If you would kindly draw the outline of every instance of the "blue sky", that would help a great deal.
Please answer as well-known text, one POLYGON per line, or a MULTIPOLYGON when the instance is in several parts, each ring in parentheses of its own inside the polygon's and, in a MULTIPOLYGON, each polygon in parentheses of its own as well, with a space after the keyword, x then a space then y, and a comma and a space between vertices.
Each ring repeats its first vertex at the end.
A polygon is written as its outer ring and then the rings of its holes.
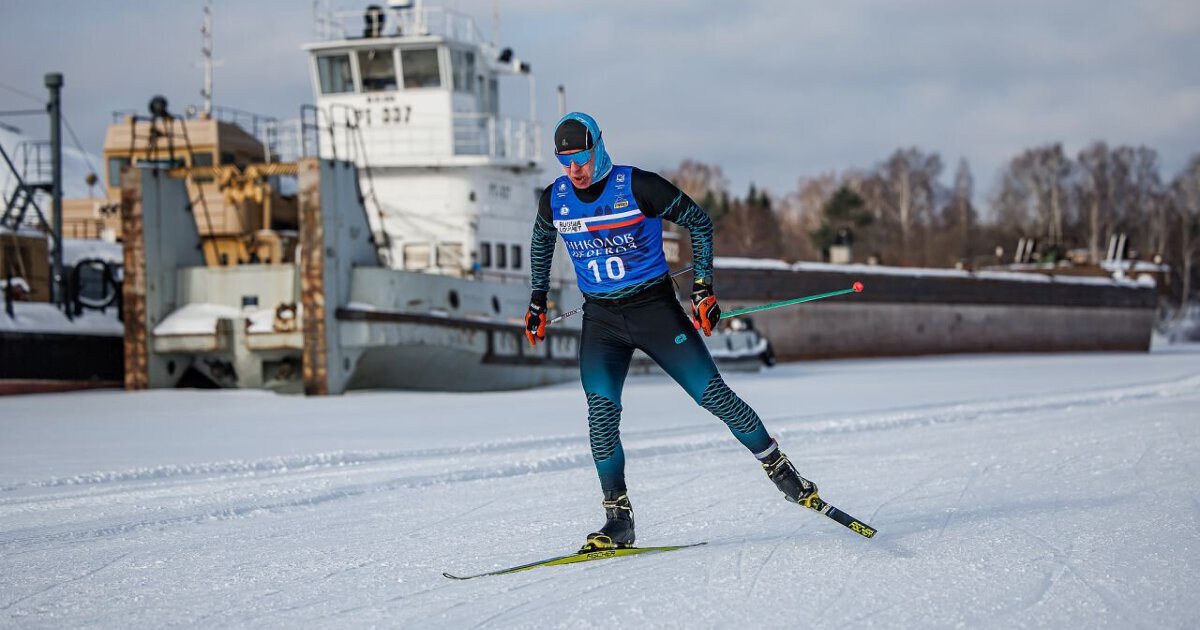
MULTIPOLYGON (((960 156, 970 160, 979 196, 987 194, 1002 163, 1027 146, 1061 140, 1072 155, 1091 140, 1148 145, 1160 152, 1165 177, 1172 177, 1200 147, 1200 12, 1195 0, 1160 0, 1144 2, 988 0, 907 0, 903 2, 727 2, 670 0, 593 2, 449 0, 442 5, 476 15, 484 32, 491 33, 493 6, 501 7, 501 42, 532 63, 538 82, 540 119, 547 130, 556 117, 555 85, 566 85, 569 108, 592 112, 606 130, 605 140, 616 161, 661 170, 687 157, 721 165, 739 195, 753 181, 779 195, 793 190, 800 176, 877 164, 898 146, 915 146, 942 154, 948 182, 960 156)), ((199 29, 204 1, 6 0, 0 8, 7 33, 0 43, 0 82, 40 97, 46 71, 64 72, 66 112, 86 149, 98 154, 112 110, 142 108, 154 93, 166 94, 176 110, 200 101, 199 29)), ((312 97, 301 44, 313 39, 312 2, 214 0, 217 103, 289 119, 312 97)), ((36 104, 7 88, 0 88, 0 109, 27 108, 36 104)), ((5 119, 42 136, 36 119, 5 119)))

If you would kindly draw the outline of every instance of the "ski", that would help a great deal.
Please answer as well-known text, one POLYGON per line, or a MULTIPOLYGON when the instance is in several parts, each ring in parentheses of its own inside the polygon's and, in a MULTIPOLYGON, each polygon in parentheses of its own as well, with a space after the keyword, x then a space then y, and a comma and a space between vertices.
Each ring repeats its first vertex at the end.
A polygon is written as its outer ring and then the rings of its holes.
POLYGON ((459 576, 443 572, 444 577, 456 580, 465 580, 481 577, 508 574, 542 567, 562 565, 649 553, 658 553, 699 546, 707 543, 700 542, 686 545, 647 547, 635 547, 612 549, 605 549, 587 552, 582 551, 571 554, 563 555, 521 565, 473 575, 459 576))
POLYGON ((826 502, 818 496, 814 495, 800 503, 826 516, 846 527, 852 531, 866 538, 871 538, 876 534, 877 530, 864 523, 826 502))

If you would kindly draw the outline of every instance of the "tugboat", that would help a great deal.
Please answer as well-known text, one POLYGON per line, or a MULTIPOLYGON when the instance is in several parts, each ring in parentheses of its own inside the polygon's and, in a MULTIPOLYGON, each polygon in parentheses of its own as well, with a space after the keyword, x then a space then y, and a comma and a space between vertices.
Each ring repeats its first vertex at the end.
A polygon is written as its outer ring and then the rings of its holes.
MULTIPOLYGON (((527 120, 504 116, 500 106, 500 81, 522 80, 535 92, 530 65, 484 39, 469 16, 416 3, 320 17, 321 41, 307 45, 316 104, 301 109, 298 162, 255 163, 193 156, 151 160, 170 144, 178 154, 187 143, 174 132, 164 103, 147 124, 161 128, 143 157, 134 156, 120 195, 127 260, 140 261, 127 270, 126 386, 170 387, 199 375, 222 387, 257 387, 336 395, 348 389, 383 388, 471 391, 524 388, 578 378, 579 320, 567 319, 552 328, 546 345, 528 348, 520 324, 528 299, 526 259, 532 213, 541 184, 539 128, 531 101, 527 120), (268 196, 258 185, 276 192, 290 187, 269 178, 296 176, 296 233, 290 242, 286 226, 245 220, 242 230, 255 228, 282 245, 281 256, 246 258, 248 251, 281 251, 258 247, 214 246, 214 229, 198 214, 218 215, 236 208, 247 217, 276 216, 253 208, 268 196), (190 203, 198 176, 216 186, 206 210, 190 203), (240 192, 232 206, 228 187, 236 183, 240 192)), ((755 332, 741 332, 711 338, 717 360, 756 367, 763 363, 768 347, 755 332)), ((552 279, 551 302, 570 308, 582 301, 563 251, 552 279)))

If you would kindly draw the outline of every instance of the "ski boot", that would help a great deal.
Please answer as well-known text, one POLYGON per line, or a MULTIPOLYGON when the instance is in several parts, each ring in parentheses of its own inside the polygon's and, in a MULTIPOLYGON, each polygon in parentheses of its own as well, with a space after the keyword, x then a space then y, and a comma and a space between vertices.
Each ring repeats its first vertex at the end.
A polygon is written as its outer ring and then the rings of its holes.
POLYGON ((780 451, 777 444, 773 441, 771 451, 759 461, 771 480, 789 501, 814 509, 819 509, 820 501, 816 484, 800 476, 786 455, 780 451))
POLYGON ((605 511, 607 521, 599 531, 589 534, 585 543, 580 549, 580 553, 609 549, 631 548, 635 541, 633 512, 631 504, 624 491, 605 491, 602 505, 605 511))

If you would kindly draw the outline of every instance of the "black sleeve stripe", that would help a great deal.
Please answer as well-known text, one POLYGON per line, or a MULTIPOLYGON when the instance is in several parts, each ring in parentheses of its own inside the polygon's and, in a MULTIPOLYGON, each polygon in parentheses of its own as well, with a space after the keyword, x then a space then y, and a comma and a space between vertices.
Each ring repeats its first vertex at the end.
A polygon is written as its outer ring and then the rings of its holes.
POLYGON ((546 187, 539 201, 539 208, 533 225, 530 249, 530 262, 531 286, 532 290, 548 291, 550 287, 550 272, 557 239, 557 232, 551 219, 550 204, 550 187, 546 187))
POLYGON ((665 212, 662 218, 673 222, 689 230, 692 248, 693 268, 693 278, 711 278, 712 274, 713 242, 713 228, 712 221, 702 209, 688 198, 681 194, 682 199, 687 201, 686 205, 682 203, 672 206, 669 212, 665 212))

